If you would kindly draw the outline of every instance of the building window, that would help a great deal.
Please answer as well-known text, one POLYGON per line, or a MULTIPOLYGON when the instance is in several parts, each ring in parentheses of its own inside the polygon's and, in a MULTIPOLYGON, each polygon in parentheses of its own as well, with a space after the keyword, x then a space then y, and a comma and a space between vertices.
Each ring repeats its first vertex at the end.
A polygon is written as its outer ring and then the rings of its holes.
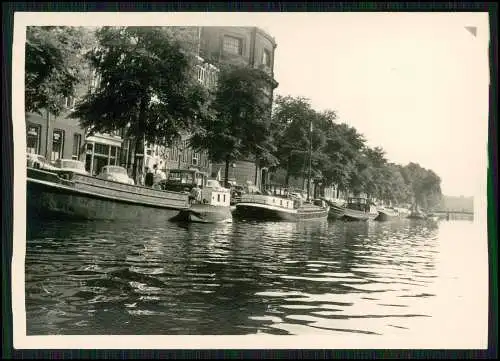
POLYGON ((95 70, 93 70, 90 76, 90 90, 89 88, 90 93, 92 93, 96 91, 100 85, 101 77, 95 70))
POLYGON ((118 165, 120 158, 120 148, 118 147, 100 143, 94 143, 94 149, 93 154, 89 153, 87 156, 87 164, 90 158, 92 175, 99 174, 104 166, 111 165, 118 165))
POLYGON ((27 153, 31 153, 38 154, 39 152, 40 145, 41 141, 41 127, 40 125, 36 125, 28 124, 27 127, 27 153))
POLYGON ((75 133, 74 136, 73 146, 72 159, 74 160, 78 160, 80 156, 81 142, 82 136, 79 134, 75 133))
POLYGON ((271 54, 269 50, 265 49, 263 51, 263 55, 262 62, 263 64, 269 67, 271 66, 271 54))
POLYGON ((223 41, 223 48, 224 52, 225 52, 238 55, 242 55, 242 39, 225 35, 223 41))
POLYGON ((109 145, 100 143, 96 143, 95 145, 94 152, 96 154, 102 155, 107 157, 109 154, 109 145))
POLYGON ((70 96, 65 98, 65 104, 66 108, 70 109, 74 109, 75 105, 75 98, 72 96, 70 96))
POLYGON ((51 160, 54 161, 58 159, 63 158, 64 142, 64 131, 62 130, 55 129, 53 132, 53 138, 52 147, 51 160))
POLYGON ((118 147, 114 146, 111 146, 110 149, 110 155, 108 164, 111 165, 117 165, 119 156, 119 151, 118 147))
POLYGON ((193 152, 192 155, 192 164, 196 166, 199 165, 200 159, 200 154, 197 152, 193 152))

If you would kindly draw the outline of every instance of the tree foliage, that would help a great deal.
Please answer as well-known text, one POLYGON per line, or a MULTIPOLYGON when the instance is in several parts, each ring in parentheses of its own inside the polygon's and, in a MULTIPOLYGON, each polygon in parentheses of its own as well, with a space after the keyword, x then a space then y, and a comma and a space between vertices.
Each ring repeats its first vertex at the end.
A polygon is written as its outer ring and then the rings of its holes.
POLYGON ((25 105, 26 111, 41 114, 45 110, 49 110, 53 114, 58 115, 63 108, 64 97, 73 96, 76 88, 80 83, 85 75, 85 65, 84 53, 93 43, 93 34, 89 29, 80 27, 36 26, 29 26, 26 32, 25 65, 25 105))
POLYGON ((225 177, 227 182, 229 162, 242 157, 252 157, 263 160, 272 164, 275 160, 273 152, 275 150, 270 130, 270 111, 269 101, 263 92, 263 88, 269 85, 270 80, 267 74, 257 69, 246 67, 226 67, 221 69, 217 87, 213 95, 212 108, 214 112, 214 116, 200 119, 193 131, 191 142, 192 147, 196 149, 207 149, 212 161, 226 163, 225 177))
POLYGON ((199 119, 210 115, 208 104, 209 97, 206 89, 198 83, 194 75, 194 58, 188 53, 184 52, 178 40, 162 28, 158 27, 104 27, 97 32, 98 46, 88 55, 93 67, 100 76, 101 80, 95 92, 89 93, 78 105, 72 116, 79 119, 84 126, 95 132, 109 132, 118 129, 127 129, 128 135, 156 144, 169 145, 175 139, 179 138, 182 132, 190 129, 199 119))
POLYGON ((416 202, 426 207, 435 204, 440 198, 440 179, 436 174, 413 163, 405 167, 391 163, 387 159, 384 150, 380 147, 369 147, 364 137, 354 128, 342 123, 338 123, 336 113, 330 110, 319 112, 312 108, 308 99, 302 97, 278 96, 275 103, 273 114, 273 127, 275 131, 276 156, 279 161, 279 167, 286 170, 287 177, 285 181, 288 185, 289 176, 302 177, 308 175, 303 171, 307 166, 309 146, 312 138, 311 164, 317 175, 327 184, 334 184, 341 189, 357 194, 364 193, 382 201, 402 204, 416 202), (313 132, 310 138, 309 125, 311 121, 313 125, 313 132))

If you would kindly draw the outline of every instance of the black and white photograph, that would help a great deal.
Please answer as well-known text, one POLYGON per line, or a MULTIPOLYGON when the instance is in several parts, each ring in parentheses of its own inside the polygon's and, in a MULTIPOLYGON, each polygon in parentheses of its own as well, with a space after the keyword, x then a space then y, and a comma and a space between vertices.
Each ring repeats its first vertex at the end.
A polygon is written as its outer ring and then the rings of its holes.
POLYGON ((489 24, 487 13, 447 12, 217 13, 21 13, 15 13, 13 58, 14 220, 12 290, 15 348, 206 348, 484 349, 488 342, 488 255, 486 178, 488 165, 489 24))

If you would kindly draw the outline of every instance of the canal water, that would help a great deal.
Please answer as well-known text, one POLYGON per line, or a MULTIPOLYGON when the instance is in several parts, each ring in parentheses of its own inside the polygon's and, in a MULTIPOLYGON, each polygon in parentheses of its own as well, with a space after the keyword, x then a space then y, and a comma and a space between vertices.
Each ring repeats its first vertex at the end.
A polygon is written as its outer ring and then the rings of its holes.
POLYGON ((392 335, 435 335, 485 340, 487 320, 487 252, 486 233, 481 233, 474 222, 465 220, 430 222, 411 220, 400 220, 392 222, 366 222, 312 221, 304 223, 237 223, 221 225, 182 225, 166 222, 162 224, 101 222, 28 221, 25 267, 27 335, 239 335, 254 334, 287 335, 322 334, 387 336, 392 335))

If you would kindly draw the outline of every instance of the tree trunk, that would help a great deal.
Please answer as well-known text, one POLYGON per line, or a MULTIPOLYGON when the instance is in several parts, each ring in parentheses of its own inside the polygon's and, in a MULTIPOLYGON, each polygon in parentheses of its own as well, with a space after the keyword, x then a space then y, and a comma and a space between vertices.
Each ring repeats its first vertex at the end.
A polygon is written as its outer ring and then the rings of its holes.
MULTIPOLYGON (((142 148, 144 154, 143 143, 143 138, 141 137, 136 137, 135 141, 134 152, 134 157, 132 171, 132 178, 136 181, 137 179, 138 169, 138 158, 137 156, 138 150, 142 148)), ((144 155, 143 153, 143 157, 144 159, 144 155)))
POLYGON ((225 187, 228 188, 229 188, 229 169, 230 161, 229 157, 226 157, 225 166, 225 177, 224 175, 225 183, 225 187))
POLYGON ((258 177, 259 163, 258 159, 256 159, 255 164, 255 169, 254 182, 255 186, 259 188, 260 190, 260 187, 258 183, 258 177))
POLYGON ((291 156, 289 156, 288 159, 286 171, 286 174, 285 183, 287 187, 289 186, 290 172, 290 166, 291 160, 291 156))
POLYGON ((46 131, 45 150, 45 157, 48 162, 52 161, 51 160, 51 157, 49 153, 49 137, 50 131, 49 133, 50 125, 50 112, 48 108, 47 111, 46 116, 47 122, 46 131))
POLYGON ((146 157, 144 144, 145 124, 146 124, 145 120, 146 112, 149 100, 143 96, 140 102, 139 107, 139 111, 137 116, 138 122, 138 133, 141 135, 136 137, 134 164, 133 167, 133 179, 136 180, 138 164, 137 151, 138 149, 142 149, 142 153, 143 165, 146 157))

